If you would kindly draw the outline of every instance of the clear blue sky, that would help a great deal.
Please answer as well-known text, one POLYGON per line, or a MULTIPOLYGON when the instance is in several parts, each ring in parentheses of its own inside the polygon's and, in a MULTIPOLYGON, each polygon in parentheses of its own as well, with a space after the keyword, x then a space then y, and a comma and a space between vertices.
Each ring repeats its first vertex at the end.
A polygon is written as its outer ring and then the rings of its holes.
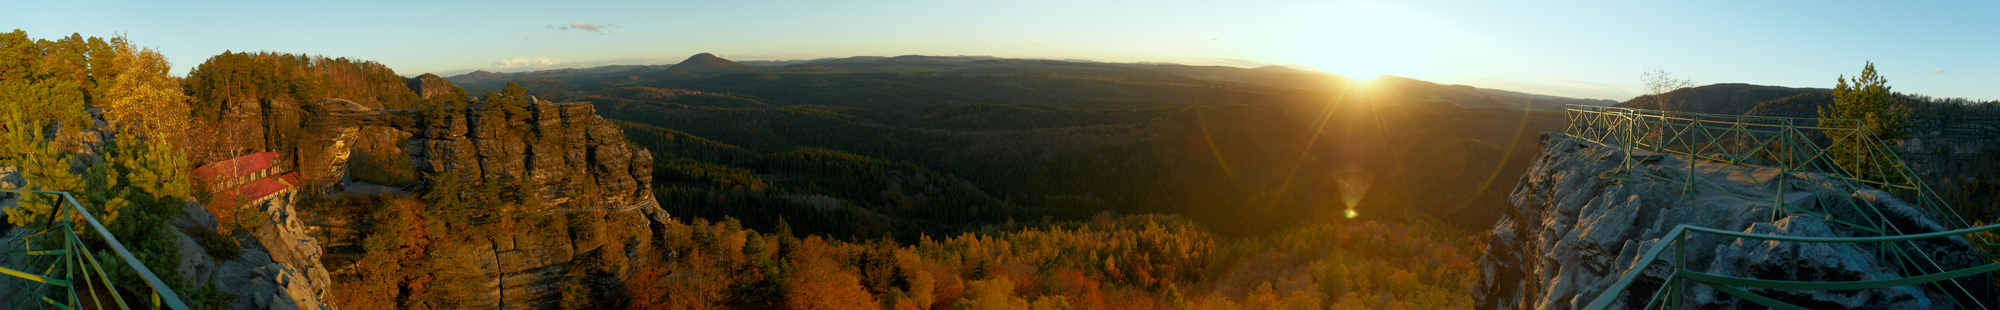
POLYGON ((1513 3, 1521 1, 975 1, 652 1, 576 3, 565 1, 210 1, 190 2, 81 0, 14 3, 0 13, 0 28, 19 28, 40 39, 69 35, 106 36, 125 31, 135 43, 161 49, 180 73, 225 50, 301 53, 379 61, 405 75, 471 69, 499 70, 507 59, 560 59, 552 68, 619 63, 672 63, 696 53, 710 52, 737 60, 802 59, 872 55, 988 55, 1006 57, 1087 59, 1119 62, 1160 61, 1204 65, 1294 65, 1349 75, 1390 74, 1440 82, 1575 97, 1624 100, 1640 93, 1639 72, 1654 66, 1702 84, 1734 83, 1827 88, 1841 75, 1857 75, 1864 61, 1873 61, 1897 91, 1944 97, 2000 99, 2000 28, 1989 22, 2000 14, 1996 2, 1883 3, 1800 1, 1601 1, 1513 3), (594 31, 561 28, 580 23, 601 27, 594 31))

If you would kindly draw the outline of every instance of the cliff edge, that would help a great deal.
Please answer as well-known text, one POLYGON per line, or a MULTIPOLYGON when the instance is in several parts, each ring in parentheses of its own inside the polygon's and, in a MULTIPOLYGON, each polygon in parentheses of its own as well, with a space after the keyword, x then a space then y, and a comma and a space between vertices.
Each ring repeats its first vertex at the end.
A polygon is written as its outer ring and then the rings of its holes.
MULTIPOLYGON (((1612 307, 1642 308, 1672 271, 1671 256, 1640 263, 1638 258, 1675 227, 1682 224, 1758 234, 1829 237, 1855 237, 1876 235, 1837 222, 1872 222, 1851 208, 1822 208, 1813 202, 1848 198, 1873 209, 1906 234, 1946 230, 1915 207, 1879 190, 1840 191, 1821 183, 1804 181, 1797 172, 1779 179, 1780 171, 1701 161, 1691 166, 1686 157, 1638 155, 1655 160, 1630 171, 1618 170, 1622 157, 1633 156, 1615 147, 1555 132, 1541 135, 1541 151, 1510 196, 1512 206, 1491 231, 1489 247, 1481 261, 1481 280, 1474 289, 1478 309, 1573 309, 1591 303, 1627 271, 1643 265, 1643 273, 1612 307), (1787 203, 1830 216, 1778 213, 1771 202, 1740 197, 1769 197, 1781 189, 1787 203), (1686 179, 1690 170, 1706 178, 1697 182, 1701 191, 1654 178, 1686 179)), ((1695 234, 1686 241, 1686 268, 1711 274, 1790 281, 1860 281, 1899 278, 1894 262, 1884 262, 1876 245, 1774 242, 1695 234)), ((1809 308, 1857 308, 1930 309, 1962 305, 1964 295, 1944 292, 1929 286, 1903 286, 1857 291, 1804 291, 1749 289, 1753 293, 1809 308)), ((1948 270, 1980 265, 1969 244, 1955 237, 1924 240, 1926 252, 1907 253, 1932 259, 1948 270)), ((1684 301, 1699 308, 1760 307, 1690 282, 1684 301)), ((1987 279, 1959 279, 1976 294, 1989 289, 1976 284, 1987 279)))

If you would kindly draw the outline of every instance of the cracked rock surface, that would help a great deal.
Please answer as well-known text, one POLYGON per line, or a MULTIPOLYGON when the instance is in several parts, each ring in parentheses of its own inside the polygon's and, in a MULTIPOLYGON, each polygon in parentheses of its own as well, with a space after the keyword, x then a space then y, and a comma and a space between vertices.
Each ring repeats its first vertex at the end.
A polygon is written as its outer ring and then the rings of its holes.
MULTIPOLYGON (((1797 172, 1778 179, 1779 171, 1762 169, 1742 170, 1710 162, 1688 163, 1686 157, 1668 156, 1627 172, 1616 169, 1627 154, 1613 146, 1579 139, 1559 133, 1543 133, 1540 152, 1511 195, 1512 207, 1495 225, 1481 263, 1481 279, 1474 289, 1478 309, 1575 309, 1591 303, 1630 269, 1641 273, 1628 290, 1613 303, 1614 308, 1642 308, 1672 272, 1674 255, 1671 249, 1652 262, 1637 261, 1678 224, 1758 234, 1827 237, 1871 236, 1875 233, 1827 222, 1828 218, 1798 214, 1777 214, 1772 202, 1737 197, 1768 197, 1781 190, 1795 206, 1829 214, 1832 220, 1867 222, 1858 212, 1816 206, 1814 200, 1849 199, 1876 208, 1905 235, 1944 230, 1919 209, 1876 189, 1842 191, 1814 182, 1801 181, 1797 172), (1689 179, 1691 170, 1702 190, 1689 190, 1685 185, 1663 181, 1689 179)), ((1705 273, 1748 278, 1797 281, 1862 281, 1899 278, 1898 267, 1881 259, 1879 245, 1782 242, 1692 234, 1685 242, 1684 267, 1705 273)), ((1810 308, 1856 308, 1915 309, 1952 308, 1970 300, 1968 295, 1928 286, 1906 286, 1852 291, 1791 291, 1750 289, 1754 293, 1810 308)), ((1982 265, 1966 242, 1955 237, 1923 240, 1900 248, 1910 256, 1928 259, 1949 270, 1982 265)), ((1683 301, 1700 308, 1758 307, 1753 304, 1690 282, 1683 301)), ((1973 296, 1993 292, 1983 277, 1960 281, 1973 296)))

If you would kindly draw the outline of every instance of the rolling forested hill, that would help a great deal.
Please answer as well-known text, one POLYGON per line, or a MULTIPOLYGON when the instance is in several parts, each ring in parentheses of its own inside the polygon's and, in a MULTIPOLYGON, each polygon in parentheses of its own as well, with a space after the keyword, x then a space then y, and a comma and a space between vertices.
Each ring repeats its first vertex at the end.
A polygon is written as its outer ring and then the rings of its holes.
POLYGON ((773 227, 781 218, 802 232, 859 237, 890 235, 903 239, 968 230, 999 222, 1083 219, 1099 213, 1176 213, 1202 219, 1226 235, 1250 235, 1344 213, 1351 197, 1361 215, 1374 205, 1415 207, 1448 222, 1473 228, 1491 223, 1538 132, 1557 129, 1561 118, 1542 104, 1508 106, 1525 99, 1395 77, 1365 85, 1334 75, 1275 67, 1250 69, 1159 64, 1113 64, 986 58, 912 56, 840 59, 756 67, 698 54, 685 66, 651 66, 622 71, 569 70, 450 77, 473 94, 514 83, 547 100, 593 102, 605 116, 619 120, 633 142, 664 155, 655 169, 662 199, 678 199, 676 214, 738 218, 749 227, 773 227), (1366 190, 1339 192, 1341 183, 1366 184, 1366 190))
POLYGON ((936 309, 967 306, 1181 309, 1245 307, 1464 308, 1475 268, 1466 254, 1485 246, 1471 233, 1492 225, 1544 131, 1561 130, 1561 103, 1604 104, 1392 77, 1361 83, 1335 75, 1273 67, 1251 69, 1153 64, 1114 64, 973 57, 906 56, 738 63, 698 54, 689 65, 470 74, 448 78, 472 94, 518 86, 545 100, 589 102, 624 131, 628 141, 653 152, 653 189, 662 206, 682 220, 660 230, 666 245, 687 256, 656 266, 640 265, 635 278, 690 277, 688 281, 626 282, 627 293, 637 308, 760 308, 804 304, 865 307, 868 300, 899 309, 936 309))

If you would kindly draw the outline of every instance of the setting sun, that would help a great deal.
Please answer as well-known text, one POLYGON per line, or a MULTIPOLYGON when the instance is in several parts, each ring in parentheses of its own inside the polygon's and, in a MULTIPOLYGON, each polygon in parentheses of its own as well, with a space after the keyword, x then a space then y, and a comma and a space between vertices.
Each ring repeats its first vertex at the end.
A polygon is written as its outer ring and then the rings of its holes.
POLYGON ((0 309, 107 308, 145 299, 157 309, 1134 309, 1474 309, 1789 308, 1995 309, 2000 236, 2000 154, 2000 64, 1985 20, 2000 2, 1782 3, 1399 1, 775 1, 643 1, 518 3, 448 0, 390 6, 110 0, 18 2, 1 11, 0 50, 0 241, 0 253, 43 253, 0 260, 0 309))

